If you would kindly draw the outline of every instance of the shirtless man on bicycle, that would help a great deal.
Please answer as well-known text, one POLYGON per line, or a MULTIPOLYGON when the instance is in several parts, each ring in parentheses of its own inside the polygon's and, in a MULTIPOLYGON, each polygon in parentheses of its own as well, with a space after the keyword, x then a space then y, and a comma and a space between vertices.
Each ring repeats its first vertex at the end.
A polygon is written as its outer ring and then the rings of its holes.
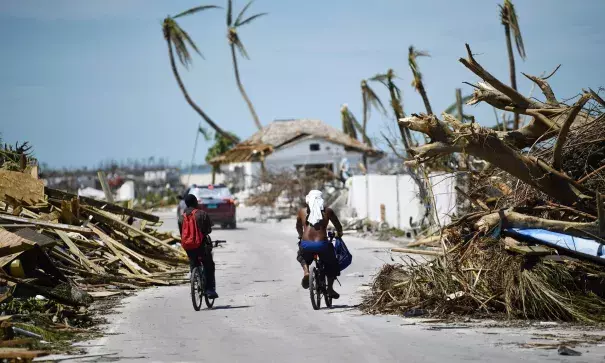
POLYGON ((297 258, 302 267, 304 272, 304 276, 302 280, 302 285, 306 290, 309 286, 309 266, 313 259, 313 254, 318 254, 324 264, 328 281, 328 294, 334 299, 339 299, 339 294, 333 288, 334 281, 340 273, 338 263, 332 243, 328 240, 327 229, 329 222, 332 222, 339 238, 343 235, 342 226, 333 210, 329 208, 324 208, 323 204, 322 193, 317 190, 312 190, 306 197, 306 201, 307 207, 300 209, 297 215, 297 219, 296 228, 300 242, 297 258))

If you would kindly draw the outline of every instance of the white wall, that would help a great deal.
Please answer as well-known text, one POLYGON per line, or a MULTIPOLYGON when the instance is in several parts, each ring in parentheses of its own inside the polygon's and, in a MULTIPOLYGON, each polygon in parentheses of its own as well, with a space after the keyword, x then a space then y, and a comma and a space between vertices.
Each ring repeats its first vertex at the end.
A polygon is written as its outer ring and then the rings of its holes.
MULTIPOLYGON (((180 180, 181 184, 187 187, 192 184, 201 185, 207 185, 212 184, 212 172, 208 173, 193 173, 189 178, 189 174, 184 174, 180 175, 180 180)), ((215 184, 219 184, 224 182, 225 178, 224 174, 217 173, 215 179, 215 184)))
POLYGON ((249 189, 256 185, 255 178, 258 176, 261 169, 260 162, 244 162, 240 163, 235 163, 225 164, 221 165, 221 171, 226 172, 232 172, 236 170, 236 168, 241 167, 243 168, 244 176, 244 181, 245 189, 249 189))
MULTIPOLYGON (((358 218, 368 218, 374 221, 380 221, 380 205, 385 204, 385 221, 391 226, 403 229, 411 228, 410 217, 416 222, 421 218, 424 210, 422 203, 418 196, 418 187, 411 177, 407 175, 379 175, 371 174, 364 176, 360 175, 351 177, 348 205, 354 209, 358 218)), ((430 177, 437 204, 438 217, 442 225, 449 223, 451 219, 448 215, 455 211, 455 198, 454 179, 453 175, 433 175, 430 177)))
POLYGON ((265 164, 268 170, 274 169, 276 170, 295 167, 293 165, 320 164, 333 164, 333 171, 338 172, 341 160, 346 157, 353 168, 361 161, 361 153, 358 152, 346 151, 344 146, 329 141, 321 138, 304 138, 279 148, 265 158, 265 164), (313 151, 310 150, 310 144, 319 144, 319 151, 313 151))
POLYGON ((145 171, 144 174, 144 181, 146 182, 159 181, 166 181, 167 177, 167 172, 164 170, 160 170, 156 171, 145 171))

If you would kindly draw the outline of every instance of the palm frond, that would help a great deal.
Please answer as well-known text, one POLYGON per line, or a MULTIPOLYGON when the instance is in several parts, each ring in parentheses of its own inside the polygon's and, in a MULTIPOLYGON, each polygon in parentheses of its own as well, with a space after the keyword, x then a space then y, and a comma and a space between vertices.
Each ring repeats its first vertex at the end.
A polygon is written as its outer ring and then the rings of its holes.
POLYGON ((355 128, 358 132, 363 133, 363 128, 361 124, 349 110, 349 114, 351 117, 350 119, 355 128))
POLYGON ((500 12, 501 20, 502 24, 509 26, 513 33, 515 41, 516 46, 519 54, 522 59, 526 59, 526 54, 518 20, 514 5, 511 0, 505 0, 504 5, 500 5, 500 12))
POLYGON ((226 18, 227 26, 230 27, 231 27, 232 23, 232 0, 228 0, 227 13, 227 20, 226 18))
POLYGON ((198 132, 202 134, 204 137, 205 141, 209 141, 212 139, 212 135, 211 135, 210 131, 209 131, 201 126, 198 127, 198 132))
POLYGON ((234 26, 236 26, 236 28, 243 18, 245 13, 250 6, 251 6, 254 1, 255 0, 252 0, 248 2, 238 15, 235 21, 234 26))
POLYGON ((245 48, 238 35, 236 34, 233 40, 233 44, 234 44, 243 58, 249 59, 249 57, 245 48))
POLYGON ((364 133, 363 127, 359 121, 355 118, 353 114, 349 112, 350 116, 351 116, 350 120, 354 126, 354 127, 362 136, 363 140, 368 146, 372 147, 372 143, 371 141, 365 132, 364 133))
POLYGON ((173 17, 174 19, 185 16, 191 15, 199 12, 202 11, 215 8, 221 8, 220 6, 212 5, 205 5, 201 6, 195 7, 178 14, 173 17))
POLYGON ((388 87, 388 83, 389 77, 388 79, 388 74, 378 74, 368 80, 372 81, 379 82, 388 87))
POLYGON ((362 82, 362 94, 363 102, 367 105, 366 109, 367 115, 366 117, 368 117, 370 113, 372 107, 379 110, 381 113, 386 114, 386 110, 378 96, 376 94, 366 82, 362 82))
POLYGON ((174 48, 181 64, 187 68, 192 60, 191 55, 189 51, 188 46, 195 50, 203 59, 203 56, 195 43, 188 34, 188 33, 183 30, 173 18, 167 17, 163 23, 163 30, 165 38, 167 39, 174 48))
POLYGON ((184 42, 184 43, 188 43, 203 59, 204 57, 200 51, 195 43, 188 34, 187 32, 181 29, 182 35, 184 42))
POLYGON ((400 101, 402 97, 401 95, 401 91, 393 82, 392 86, 395 92, 397 99, 400 101))
POLYGON ((418 65, 416 61, 417 57, 430 57, 430 54, 426 51, 415 50, 414 46, 410 46, 409 49, 408 62, 413 74, 414 78, 412 82, 412 86, 416 88, 422 79, 422 75, 419 69, 418 65))
POLYGON ((258 13, 260 14, 256 14, 240 22, 236 22, 235 26, 238 27, 242 26, 251 22, 257 18, 261 17, 262 16, 268 15, 268 13, 258 13))
POLYGON ((341 116, 343 132, 352 138, 357 140, 357 134, 356 127, 354 123, 357 122, 354 115, 351 112, 346 105, 343 105, 341 109, 341 116))

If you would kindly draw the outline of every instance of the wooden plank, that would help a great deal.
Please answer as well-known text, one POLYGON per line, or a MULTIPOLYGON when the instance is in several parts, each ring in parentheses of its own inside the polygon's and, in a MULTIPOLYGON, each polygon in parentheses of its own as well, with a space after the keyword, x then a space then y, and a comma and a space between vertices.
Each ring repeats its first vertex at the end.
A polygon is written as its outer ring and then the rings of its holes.
POLYGON ((50 250, 50 255, 51 255, 65 263, 78 267, 82 264, 72 258, 57 247, 54 247, 54 248, 50 250))
POLYGON ((126 271, 124 271, 125 276, 130 277, 128 278, 133 278, 147 282, 154 284, 161 285, 167 285, 165 286, 171 285, 169 282, 148 277, 140 275, 135 275, 126 271))
POLYGON ((105 272, 103 268, 97 265, 91 261, 86 257, 69 237, 65 232, 58 230, 54 230, 61 239, 68 247, 71 252, 80 259, 85 266, 91 271, 96 272, 100 274, 104 274, 105 272))
POLYGON ((6 359, 31 360, 35 358, 49 355, 49 351, 41 351, 29 350, 26 348, 15 348, 12 347, 8 348, 0 348, 0 359, 6 359))
POLYGON ((31 227, 35 228, 37 226, 33 224, 0 224, 0 228, 20 228, 31 227))
POLYGON ((110 189, 105 173, 103 171, 99 170, 97 173, 102 189, 105 195, 106 200, 110 203, 114 202, 113 196, 110 189))
POLYGON ((27 228, 21 228, 13 233, 34 243, 35 243, 41 247, 45 248, 54 246, 57 242, 56 238, 52 238, 41 233, 38 233, 35 229, 27 228))
POLYGON ((31 249, 35 244, 28 240, 18 235, 5 230, 0 230, 0 256, 6 256, 21 252, 27 250, 31 249))
POLYGON ((515 239, 511 237, 505 237, 504 239, 505 249, 516 253, 531 256, 544 256, 553 254, 553 250, 547 247, 539 245, 535 246, 531 246, 523 245, 515 239))
POLYGON ((397 252, 404 253, 421 255, 438 256, 442 256, 444 255, 440 252, 436 251, 423 250, 419 250, 407 248, 392 248, 391 251, 393 252, 397 252))
POLYGON ((91 291, 87 293, 92 296, 94 298, 99 298, 108 297, 118 295, 120 295, 124 293, 120 291, 91 291))
POLYGON ((114 240, 97 227, 91 224, 91 228, 114 254, 136 275, 141 275, 141 272, 148 274, 151 274, 146 271, 124 256, 122 254, 114 245, 119 243, 114 240))
POLYGON ((438 247, 441 240, 441 235, 436 235, 438 236, 433 236, 427 237, 410 243, 405 247, 415 247, 425 245, 433 245, 438 247))
POLYGON ((0 199, 5 200, 7 196, 15 200, 29 205, 44 201, 44 185, 42 180, 33 178, 30 174, 14 171, 0 170, 0 199))
POLYGON ((159 222, 160 220, 158 216, 135 210, 126 208, 116 204, 98 200, 91 198, 82 196, 78 197, 77 195, 46 187, 45 186, 44 191, 50 198, 53 198, 67 200, 72 200, 74 197, 79 199, 80 204, 91 206, 116 214, 122 214, 145 220, 152 222, 159 222))
POLYGON ((65 231, 75 232, 89 235, 93 233, 90 228, 74 226, 69 225, 65 224, 51 222, 13 216, 4 214, 0 214, 0 219, 6 220, 8 221, 24 223, 29 225, 34 224, 32 225, 38 226, 45 227, 58 230, 65 231))
POLYGON ((181 255, 185 255, 184 251, 175 249, 167 243, 159 239, 120 220, 111 217, 102 212, 89 207, 83 207, 82 209, 87 213, 91 215, 100 221, 108 224, 114 227, 119 229, 131 231, 141 236, 145 237, 145 241, 153 246, 157 246, 160 245, 164 247, 181 255))

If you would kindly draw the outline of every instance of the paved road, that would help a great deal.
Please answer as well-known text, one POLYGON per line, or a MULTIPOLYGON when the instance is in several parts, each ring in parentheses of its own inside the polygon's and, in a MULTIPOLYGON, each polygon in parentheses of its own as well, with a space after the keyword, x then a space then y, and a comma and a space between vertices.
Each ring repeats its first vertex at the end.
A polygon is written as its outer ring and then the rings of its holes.
MULTIPOLYGON (((438 331, 427 329, 428 324, 409 325, 411 320, 390 316, 365 316, 353 308, 360 301, 361 291, 381 265, 391 260, 387 251, 389 244, 352 238, 346 239, 354 257, 354 263, 342 277, 341 298, 332 310, 312 311, 307 291, 300 287, 301 270, 295 259, 295 230, 291 222, 261 224, 241 223, 239 229, 234 231, 217 229, 213 234, 215 239, 228 239, 226 247, 215 249, 218 290, 221 297, 213 310, 193 311, 188 286, 168 287, 149 289, 125 300, 121 313, 112 317, 109 332, 114 334, 90 343, 90 353, 113 353, 124 362, 312 362, 475 362, 552 361, 602 362, 605 351, 602 347, 583 348, 583 357, 560 357, 555 351, 522 349, 513 343, 530 341, 531 337, 527 331, 521 333, 502 329, 450 329, 438 331)), ((166 219, 166 226, 174 229, 175 219, 166 219)))

